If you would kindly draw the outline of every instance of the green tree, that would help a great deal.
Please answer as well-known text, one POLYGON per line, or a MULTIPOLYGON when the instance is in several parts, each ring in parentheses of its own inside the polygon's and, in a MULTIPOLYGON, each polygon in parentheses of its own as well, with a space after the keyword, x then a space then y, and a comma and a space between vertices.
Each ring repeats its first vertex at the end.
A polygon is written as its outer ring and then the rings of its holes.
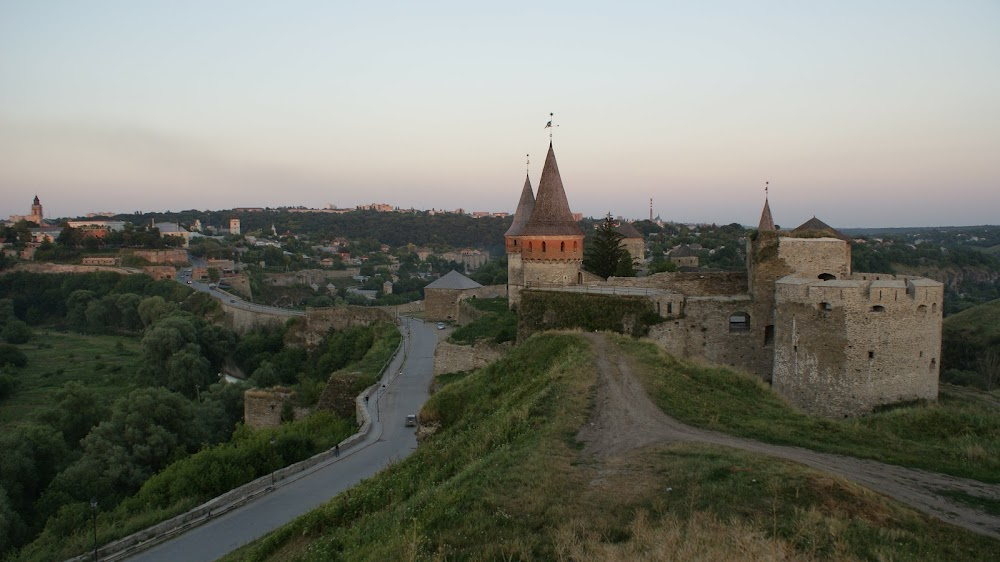
POLYGON ((615 225, 609 215, 597 230, 586 251, 583 262, 584 269, 601 277, 606 278, 613 276, 635 276, 635 271, 631 255, 623 243, 623 236, 615 230, 615 225))
POLYGON ((23 367, 27 365, 28 360, 26 355, 18 348, 11 344, 0 344, 0 367, 6 366, 23 367))
POLYGON ((5 341, 12 344, 20 344, 28 342, 32 338, 34 334, 31 328, 24 321, 15 318, 6 320, 0 334, 5 341))
POLYGON ((55 407, 40 414, 40 420, 61 432, 68 446, 74 447, 101 421, 110 415, 110 409, 97 392, 86 387, 77 381, 70 381, 54 394, 55 407))

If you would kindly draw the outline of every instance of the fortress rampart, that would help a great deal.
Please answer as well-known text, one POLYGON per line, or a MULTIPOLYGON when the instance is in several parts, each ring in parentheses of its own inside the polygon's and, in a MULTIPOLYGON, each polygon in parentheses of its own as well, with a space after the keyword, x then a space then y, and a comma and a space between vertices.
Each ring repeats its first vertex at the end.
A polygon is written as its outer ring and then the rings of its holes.
POLYGON ((821 280, 791 275, 776 282, 776 318, 773 386, 778 392, 803 409, 831 417, 845 417, 869 412, 878 405, 914 399, 935 399, 938 391, 943 285, 928 279, 877 274, 860 274, 837 280, 821 280))

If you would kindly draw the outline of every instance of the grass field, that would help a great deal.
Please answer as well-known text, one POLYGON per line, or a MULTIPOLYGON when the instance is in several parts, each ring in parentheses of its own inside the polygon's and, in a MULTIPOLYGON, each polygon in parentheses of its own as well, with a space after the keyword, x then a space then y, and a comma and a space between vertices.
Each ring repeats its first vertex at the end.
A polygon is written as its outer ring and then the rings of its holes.
POLYGON ((666 413, 689 424, 771 443, 799 446, 819 451, 839 453, 990 482, 1000 482, 1000 409, 988 400, 971 400, 961 392, 952 393, 944 386, 938 402, 910 405, 847 420, 833 420, 807 415, 791 407, 764 383, 749 375, 674 359, 651 343, 618 337, 619 344, 630 351, 642 365, 641 374, 651 397, 666 413))
POLYGON ((443 386, 420 412, 423 424, 440 424, 440 428, 410 456, 290 524, 226 558, 230 560, 738 560, 750 559, 801 560, 987 560, 1000 549, 1000 543, 933 520, 848 482, 791 463, 729 449, 693 444, 652 447, 606 459, 586 454, 574 435, 588 417, 596 378, 593 355, 583 340, 577 336, 546 334, 530 338, 500 361, 443 386))
POLYGON ((140 339, 116 336, 94 336, 40 329, 29 343, 18 345, 28 358, 28 365, 13 372, 20 382, 15 392, 0 404, 0 428, 15 424, 50 406, 54 392, 70 381, 77 381, 92 389, 99 391, 108 404, 137 387, 146 386, 137 373, 142 360, 140 339))

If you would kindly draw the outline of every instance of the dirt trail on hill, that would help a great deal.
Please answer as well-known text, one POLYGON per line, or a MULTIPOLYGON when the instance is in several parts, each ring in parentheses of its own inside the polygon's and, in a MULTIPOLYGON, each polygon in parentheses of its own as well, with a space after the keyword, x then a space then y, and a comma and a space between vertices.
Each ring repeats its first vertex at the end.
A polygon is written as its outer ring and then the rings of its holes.
POLYGON ((976 496, 1000 500, 1000 486, 868 460, 809 450, 797 447, 768 444, 689 426, 669 417, 651 401, 639 380, 632 374, 627 357, 620 353, 618 346, 602 335, 586 334, 596 352, 599 373, 594 410, 589 421, 578 433, 578 438, 585 443, 585 451, 601 458, 616 457, 645 446, 673 442, 700 442, 726 446, 790 460, 838 475, 902 502, 943 521, 966 528, 980 534, 1000 539, 1000 518, 954 502, 937 494, 937 490, 957 490, 976 496))

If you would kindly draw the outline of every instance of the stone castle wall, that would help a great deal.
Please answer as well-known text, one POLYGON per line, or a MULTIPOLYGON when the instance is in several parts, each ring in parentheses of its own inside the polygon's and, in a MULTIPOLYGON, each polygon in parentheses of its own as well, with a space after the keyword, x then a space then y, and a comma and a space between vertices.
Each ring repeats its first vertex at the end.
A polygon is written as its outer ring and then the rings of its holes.
POLYGON ((431 321, 446 321, 455 320, 458 315, 458 304, 461 299, 462 289, 442 289, 425 289, 425 319, 431 321))
POLYGON ((778 257, 788 265, 795 273, 804 277, 818 278, 820 274, 829 274, 841 279, 851 274, 851 257, 850 246, 846 241, 835 238, 802 238, 782 237, 778 246, 778 257))
POLYGON ((434 376, 438 375, 476 369, 486 366, 499 359, 511 348, 508 344, 499 346, 481 343, 471 346, 459 345, 442 341, 437 344, 434 355, 434 376))
POLYGON ((683 315, 654 326, 650 330, 649 338, 670 353, 680 357, 697 358, 751 373, 766 380, 770 380, 773 345, 765 341, 764 319, 755 319, 752 299, 746 295, 725 297, 688 297, 684 305, 683 315), (735 315, 741 315, 749 318, 749 329, 733 329, 730 319, 735 315))
POLYGON ((347 307, 307 308, 304 318, 289 330, 287 337, 289 342, 309 348, 315 347, 331 329, 341 330, 355 326, 368 326, 382 321, 394 322, 394 315, 387 310, 375 307, 349 306, 347 307))
POLYGON ((143 269, 144 272, 155 280, 172 280, 176 275, 176 267, 163 265, 165 266, 145 266, 143 269))
POLYGON ((940 358, 943 285, 931 280, 866 274, 845 279, 823 281, 796 276, 783 278, 777 282, 777 320, 775 333, 774 388, 794 404, 810 412, 831 417, 843 417, 867 413, 879 405, 914 399, 935 399, 937 395, 940 358))
POLYGON ((251 389, 244 392, 244 424, 255 429, 278 426, 281 422, 281 415, 284 404, 293 398, 292 390, 275 388, 273 389, 251 389))
POLYGON ((150 264, 175 264, 179 265, 188 263, 188 258, 186 250, 174 249, 172 250, 137 250, 133 252, 134 256, 147 260, 150 264))
POLYGON ((464 301, 475 298, 494 298, 507 296, 508 290, 507 285, 491 285, 468 289, 425 289, 424 314, 425 319, 432 321, 455 321, 461 324, 471 320, 468 313, 463 315, 461 304, 464 301))
POLYGON ((644 277, 612 277, 607 280, 607 285, 652 288, 672 291, 691 296, 726 296, 747 294, 747 275, 743 272, 663 272, 644 277))
POLYGON ((343 270, 329 270, 315 269, 303 270, 287 273, 269 273, 264 276, 265 282, 271 285, 281 287, 299 285, 308 285, 315 284, 324 286, 328 283, 327 279, 350 277, 355 276, 359 274, 359 268, 354 267, 343 270))

